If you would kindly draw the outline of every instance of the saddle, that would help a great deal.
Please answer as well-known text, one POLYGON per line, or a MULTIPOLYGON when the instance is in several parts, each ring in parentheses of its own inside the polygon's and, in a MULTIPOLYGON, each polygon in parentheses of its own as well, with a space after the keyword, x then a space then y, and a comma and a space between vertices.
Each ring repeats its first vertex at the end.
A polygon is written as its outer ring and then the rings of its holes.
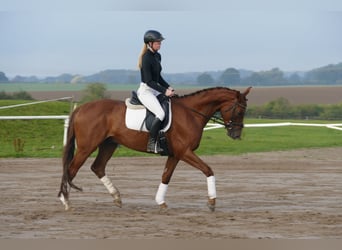
MULTIPOLYGON (((144 122, 147 130, 149 131, 150 129, 155 116, 152 112, 145 108, 138 98, 136 91, 132 91, 132 95, 129 101, 130 104, 134 106, 138 106, 140 108, 146 109, 146 116, 144 122)), ((157 98, 161 106, 165 113, 165 117, 161 124, 161 130, 164 130, 166 126, 167 126, 169 122, 170 104, 169 99, 164 95, 161 94, 157 96, 157 98)), ((131 108, 131 106, 129 107, 126 108, 131 108)))
MULTIPOLYGON (((125 121, 127 128, 135 130, 147 132, 150 130, 152 123, 155 118, 154 114, 146 108, 143 105, 138 98, 136 91, 132 91, 131 98, 127 98, 125 102, 126 106, 126 110, 125 121)), ((163 149, 162 155, 169 155, 169 152, 166 140, 165 133, 171 126, 171 116, 172 118, 171 109, 171 104, 168 98, 161 94, 157 96, 157 98, 161 105, 165 113, 165 117, 161 124, 161 129, 159 133, 158 138, 160 145, 163 149)))

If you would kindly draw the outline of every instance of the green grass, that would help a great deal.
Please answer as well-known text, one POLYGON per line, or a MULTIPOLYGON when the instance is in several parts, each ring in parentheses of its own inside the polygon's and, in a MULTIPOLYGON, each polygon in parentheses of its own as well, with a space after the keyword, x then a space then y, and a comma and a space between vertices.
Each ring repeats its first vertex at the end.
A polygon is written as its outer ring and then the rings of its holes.
MULTIPOLYGON (((63 120, 0 120, 0 157, 60 157, 62 150, 64 122, 63 120), (14 145, 15 141, 20 141, 23 143, 22 152, 18 144, 17 149, 14 145)), ((0 116, 38 115, 68 115, 70 110, 70 102, 50 102, 48 103, 40 104, 21 107, 8 109, 0 109, 0 116)), ((32 102, 33 101, 1 100, 0 101, 0 107, 17 104, 32 102)))
MULTIPOLYGON (((226 136, 226 131, 223 129, 204 131, 200 147, 197 152, 200 154, 211 155, 219 154, 228 155, 236 155, 253 152, 263 152, 276 151, 291 150, 305 148, 336 147, 342 147, 342 131, 320 127, 285 126, 285 127, 252 128, 244 128, 242 136, 242 140, 233 140, 226 136)), ((257 123, 255 120, 246 120, 246 124, 257 123)), ((285 122, 277 120, 271 122, 285 122)), ((268 122, 260 120, 259 122, 268 122)), ((298 122, 306 122, 304 121, 295 121, 298 122)))
MULTIPOLYGON (((229 138, 224 129, 217 129, 204 131, 200 147, 196 152, 200 155, 237 155, 252 152, 261 152, 285 150, 291 150, 303 148, 338 147, 342 147, 342 131, 330 129, 323 127, 310 127, 289 126, 285 127, 253 128, 244 128, 242 139, 236 141, 229 138)), ((64 122, 63 120, 0 120, 0 157, 61 157, 62 149, 64 122), (17 147, 13 144, 17 141, 17 147), (20 141, 24 144, 18 145, 20 141)), ((0 110, 0 116, 11 115, 65 115, 69 114, 70 106, 70 102, 50 102, 47 103, 22 107, 13 109, 8 109, 0 110)), ((122 146, 115 152, 115 156, 151 156, 151 154, 136 152, 122 146)), ((274 120, 246 119, 245 124, 257 123, 280 122, 286 122, 283 120, 274 120)), ((10 100, 6 101, 0 100, 0 106, 11 105, 24 102, 10 100)), ((291 121, 294 122, 331 123, 320 121, 291 121)), ((333 123, 342 123, 338 120, 333 123)))

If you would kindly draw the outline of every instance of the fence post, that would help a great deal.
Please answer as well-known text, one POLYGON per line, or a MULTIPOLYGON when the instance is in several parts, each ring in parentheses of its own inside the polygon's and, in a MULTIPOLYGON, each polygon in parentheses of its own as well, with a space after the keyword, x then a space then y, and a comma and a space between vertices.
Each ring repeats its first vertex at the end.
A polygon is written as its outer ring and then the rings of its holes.
POLYGON ((63 142, 63 146, 65 146, 67 141, 67 134, 69 123, 69 117, 65 119, 64 122, 64 131, 63 142))

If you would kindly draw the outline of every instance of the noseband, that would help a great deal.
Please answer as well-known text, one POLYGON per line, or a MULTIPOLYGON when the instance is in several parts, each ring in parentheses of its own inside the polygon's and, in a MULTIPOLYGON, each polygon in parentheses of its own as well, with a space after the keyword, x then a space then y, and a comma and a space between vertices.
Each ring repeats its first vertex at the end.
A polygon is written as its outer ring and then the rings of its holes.
POLYGON ((241 129, 245 126, 244 125, 242 122, 238 122, 234 121, 235 115, 235 111, 238 106, 243 108, 245 111, 246 107, 246 106, 241 104, 237 102, 235 102, 235 104, 223 112, 225 113, 230 111, 231 110, 232 110, 232 114, 231 118, 229 122, 223 122, 225 121, 221 118, 217 117, 214 116, 215 119, 219 119, 219 120, 215 122, 217 122, 225 127, 228 131, 234 129, 232 128, 237 127, 241 129))

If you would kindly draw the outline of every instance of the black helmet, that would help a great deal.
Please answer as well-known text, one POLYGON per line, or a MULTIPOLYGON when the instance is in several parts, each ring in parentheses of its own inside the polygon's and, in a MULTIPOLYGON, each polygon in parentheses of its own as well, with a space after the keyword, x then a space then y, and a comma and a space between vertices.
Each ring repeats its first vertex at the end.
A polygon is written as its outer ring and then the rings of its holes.
POLYGON ((155 30, 149 30, 145 32, 144 37, 144 43, 146 44, 150 42, 153 42, 160 41, 164 40, 164 38, 161 33, 155 30))

